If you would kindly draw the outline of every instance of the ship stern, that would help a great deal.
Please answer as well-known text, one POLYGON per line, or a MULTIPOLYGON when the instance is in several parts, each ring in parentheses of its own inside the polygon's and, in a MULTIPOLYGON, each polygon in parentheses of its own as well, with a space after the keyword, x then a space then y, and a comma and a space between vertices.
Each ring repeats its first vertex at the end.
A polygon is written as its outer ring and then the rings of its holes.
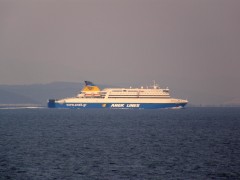
POLYGON ((49 99, 48 102, 48 108, 55 108, 56 107, 55 100, 56 99, 49 99))

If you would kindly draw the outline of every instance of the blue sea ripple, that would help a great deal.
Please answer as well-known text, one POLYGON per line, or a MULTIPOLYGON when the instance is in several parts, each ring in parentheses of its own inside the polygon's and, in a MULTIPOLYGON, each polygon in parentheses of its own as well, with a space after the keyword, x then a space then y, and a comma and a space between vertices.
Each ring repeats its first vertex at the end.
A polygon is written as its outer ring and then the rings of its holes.
POLYGON ((181 110, 164 109, 160 110, 126 110, 92 109, 87 110, 75 109, 45 109, 0 109, 0 179, 27 179, 31 180, 50 179, 84 179, 88 180, 107 179, 134 179, 138 180, 153 179, 240 179, 240 108, 188 108, 181 110))

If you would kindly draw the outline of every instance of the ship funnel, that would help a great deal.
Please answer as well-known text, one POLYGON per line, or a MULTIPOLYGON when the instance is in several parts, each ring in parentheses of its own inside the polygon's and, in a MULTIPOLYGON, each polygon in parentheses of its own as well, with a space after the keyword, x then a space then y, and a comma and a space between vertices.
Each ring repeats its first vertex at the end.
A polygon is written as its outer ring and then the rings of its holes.
POLYGON ((88 81, 85 81, 85 85, 88 86, 95 86, 92 82, 88 81))
POLYGON ((100 91, 100 88, 93 83, 89 81, 85 81, 85 87, 81 90, 86 92, 95 91, 100 91))

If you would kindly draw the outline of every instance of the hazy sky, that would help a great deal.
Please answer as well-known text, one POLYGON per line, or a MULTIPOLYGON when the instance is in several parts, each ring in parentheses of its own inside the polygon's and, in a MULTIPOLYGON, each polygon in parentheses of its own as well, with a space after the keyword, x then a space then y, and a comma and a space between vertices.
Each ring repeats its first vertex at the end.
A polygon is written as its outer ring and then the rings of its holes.
POLYGON ((19 84, 46 83, 54 81, 62 81, 81 82, 86 79, 91 80, 99 84, 127 84, 131 85, 148 84, 155 80, 164 86, 203 93, 208 92, 220 95, 227 93, 239 96, 240 86, 240 0, 64 0, 0 0, 0 84, 19 84))

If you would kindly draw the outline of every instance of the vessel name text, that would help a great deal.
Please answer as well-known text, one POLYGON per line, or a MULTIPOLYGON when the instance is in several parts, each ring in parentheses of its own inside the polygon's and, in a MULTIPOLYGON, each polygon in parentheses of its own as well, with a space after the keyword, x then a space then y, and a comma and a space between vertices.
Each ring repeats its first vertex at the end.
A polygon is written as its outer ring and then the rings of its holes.
POLYGON ((127 104, 127 106, 125 107, 136 108, 140 106, 140 104, 127 104))
POLYGON ((111 107, 122 108, 126 107, 127 108, 139 108, 140 106, 140 104, 125 104, 127 105, 123 104, 111 104, 111 107))
POLYGON ((112 104, 111 107, 118 107, 118 108, 122 107, 123 109, 124 105, 125 104, 112 104))
POLYGON ((76 104, 72 103, 70 104, 66 104, 66 106, 71 107, 86 107, 86 104, 80 104, 82 103, 78 104, 80 103, 76 104))

